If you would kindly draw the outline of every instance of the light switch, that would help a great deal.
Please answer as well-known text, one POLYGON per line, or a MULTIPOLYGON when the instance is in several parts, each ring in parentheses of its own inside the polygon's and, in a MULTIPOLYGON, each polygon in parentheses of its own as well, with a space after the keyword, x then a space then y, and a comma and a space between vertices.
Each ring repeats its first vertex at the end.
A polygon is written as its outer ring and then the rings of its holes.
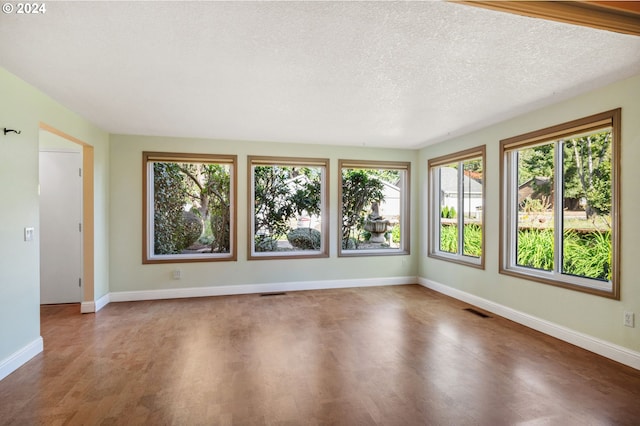
POLYGON ((24 230, 24 241, 28 242, 33 241, 34 233, 35 229, 32 227, 25 227, 24 230))

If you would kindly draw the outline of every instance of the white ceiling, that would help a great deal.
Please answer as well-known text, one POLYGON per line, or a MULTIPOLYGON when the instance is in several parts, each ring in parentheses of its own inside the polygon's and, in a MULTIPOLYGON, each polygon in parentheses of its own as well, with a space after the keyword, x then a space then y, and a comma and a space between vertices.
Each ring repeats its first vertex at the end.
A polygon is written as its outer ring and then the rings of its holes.
POLYGON ((640 73, 640 38, 444 2, 47 2, 45 15, 0 14, 0 65, 111 133, 409 148, 436 143, 640 73))

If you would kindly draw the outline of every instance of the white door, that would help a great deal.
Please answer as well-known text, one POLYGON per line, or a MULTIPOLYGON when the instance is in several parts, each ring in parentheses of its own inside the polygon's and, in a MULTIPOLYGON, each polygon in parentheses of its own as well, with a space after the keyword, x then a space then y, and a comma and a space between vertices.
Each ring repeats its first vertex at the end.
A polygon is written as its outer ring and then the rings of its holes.
POLYGON ((39 171, 40 193, 40 270, 41 304, 70 303, 77 303, 82 301, 82 290, 80 280, 82 276, 82 235, 81 231, 82 201, 81 152, 49 151, 41 151, 39 171))

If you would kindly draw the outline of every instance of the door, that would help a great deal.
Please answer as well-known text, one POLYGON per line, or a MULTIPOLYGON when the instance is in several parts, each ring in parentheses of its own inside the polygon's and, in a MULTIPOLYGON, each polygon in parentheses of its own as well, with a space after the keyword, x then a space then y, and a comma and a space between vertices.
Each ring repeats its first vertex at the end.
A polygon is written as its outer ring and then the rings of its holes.
POLYGON ((70 303, 82 302, 81 278, 82 274, 82 235, 81 231, 82 203, 81 153, 66 151, 40 151, 40 269, 41 304, 70 303))

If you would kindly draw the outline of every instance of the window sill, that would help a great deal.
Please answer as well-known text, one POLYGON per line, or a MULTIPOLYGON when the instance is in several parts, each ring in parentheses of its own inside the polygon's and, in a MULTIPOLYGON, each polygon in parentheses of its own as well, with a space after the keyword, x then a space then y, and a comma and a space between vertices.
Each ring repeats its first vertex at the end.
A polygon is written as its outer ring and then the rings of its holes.
POLYGON ((429 253, 428 257, 435 259, 449 262, 471 267, 484 270, 485 269, 484 262, 484 258, 475 258, 467 256, 451 255, 440 253, 429 253))
POLYGON ((615 292, 615 288, 611 281, 606 282, 559 274, 559 276, 567 280, 563 280, 557 279, 558 275, 550 272, 529 270, 529 268, 516 267, 500 268, 499 273, 501 274, 549 285, 612 299, 619 300, 620 296, 615 292))

